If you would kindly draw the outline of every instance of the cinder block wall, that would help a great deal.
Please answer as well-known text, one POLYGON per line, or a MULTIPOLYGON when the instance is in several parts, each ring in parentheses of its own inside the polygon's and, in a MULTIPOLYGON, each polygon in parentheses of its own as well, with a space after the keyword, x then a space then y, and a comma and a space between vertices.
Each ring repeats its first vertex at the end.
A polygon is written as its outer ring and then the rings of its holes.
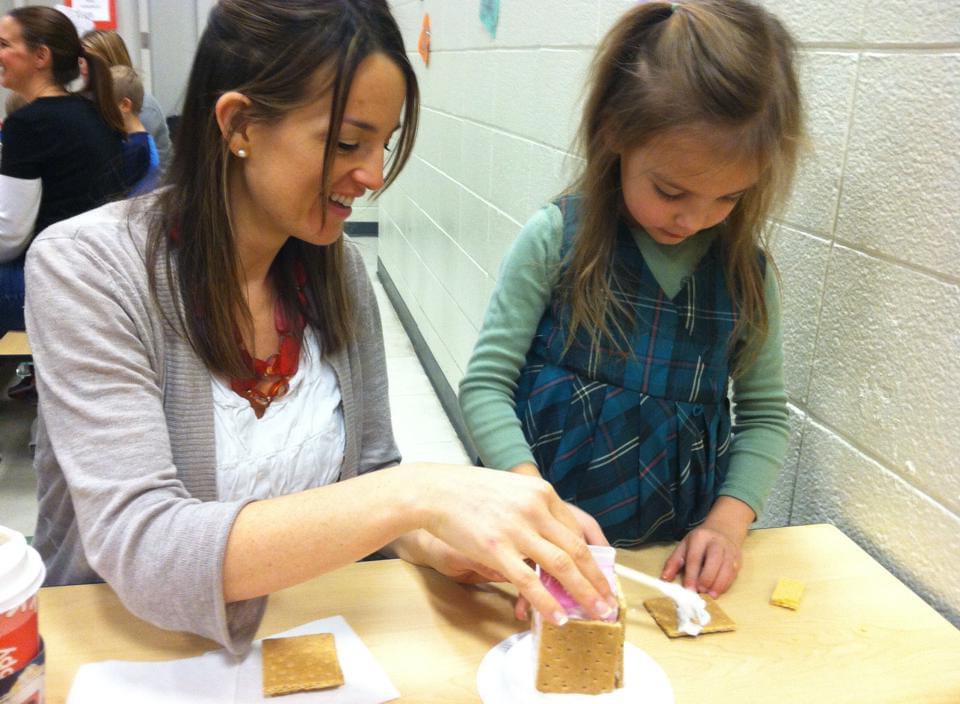
POLYGON ((350 217, 350 222, 361 223, 378 223, 379 211, 378 202, 369 196, 366 196, 355 201, 352 208, 353 211, 350 217))
MULTIPOLYGON (((960 557, 960 418, 956 389, 960 381, 960 164, 960 2, 767 0, 767 6, 785 20, 802 44, 802 75, 813 143, 791 203, 772 245, 783 278, 786 358, 793 436, 786 466, 761 526, 833 522, 959 626, 960 586, 955 567, 960 557)), ((424 107, 416 156, 395 187, 379 201, 381 267, 394 283, 449 386, 455 390, 467 363, 502 256, 522 224, 538 206, 562 188, 575 158, 569 155, 586 66, 598 40, 630 0, 504 1, 496 40, 483 31, 474 1, 398 0, 393 3, 421 82, 424 107), (423 13, 431 14, 433 51, 428 69, 414 51, 423 13)))

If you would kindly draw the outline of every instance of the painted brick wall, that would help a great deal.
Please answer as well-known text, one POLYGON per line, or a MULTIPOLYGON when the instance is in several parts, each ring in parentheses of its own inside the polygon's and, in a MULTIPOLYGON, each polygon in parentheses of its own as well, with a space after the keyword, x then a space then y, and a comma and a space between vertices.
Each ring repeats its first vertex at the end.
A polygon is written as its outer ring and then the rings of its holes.
MULTIPOLYGON (((802 44, 802 75, 813 145, 772 248, 783 277, 786 363, 793 431, 787 463, 761 525, 833 522, 959 626, 960 586, 953 567, 960 557, 960 410, 953 384, 960 383, 960 85, 960 2, 898 1, 766 0, 766 5, 785 20, 802 44)), ((597 42, 630 0, 503 0, 497 39, 490 39, 478 21, 478 0, 396 0, 393 4, 421 82, 424 108, 416 156, 395 187, 379 200, 380 257, 450 385, 456 389, 471 351, 504 252, 529 214, 564 185, 575 158, 569 154, 586 65, 597 42), (428 69, 413 51, 424 11, 431 15, 433 51, 428 69)))
POLYGON ((378 202, 369 196, 366 196, 355 201, 352 207, 353 212, 349 218, 351 222, 364 223, 377 223, 378 219, 379 209, 378 202))

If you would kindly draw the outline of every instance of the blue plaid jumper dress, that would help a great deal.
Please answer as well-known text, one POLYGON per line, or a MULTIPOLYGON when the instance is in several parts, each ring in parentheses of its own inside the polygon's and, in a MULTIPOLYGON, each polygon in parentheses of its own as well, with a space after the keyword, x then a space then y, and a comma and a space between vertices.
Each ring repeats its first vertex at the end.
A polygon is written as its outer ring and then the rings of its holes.
MULTIPOLYGON (((516 411, 539 468, 563 499, 595 516, 612 544, 625 547, 656 540, 678 540, 706 518, 727 473, 731 435, 731 415, 728 399, 729 347, 737 313, 726 287, 718 237, 674 298, 668 298, 652 275, 626 224, 620 223, 614 255, 613 293, 633 314, 617 349, 605 341, 596 346, 581 329, 570 348, 565 350, 569 316, 555 293, 540 322, 518 380, 516 411)), ((577 198, 567 196, 556 202, 563 214, 564 229, 561 261, 569 250, 577 224, 577 198)))

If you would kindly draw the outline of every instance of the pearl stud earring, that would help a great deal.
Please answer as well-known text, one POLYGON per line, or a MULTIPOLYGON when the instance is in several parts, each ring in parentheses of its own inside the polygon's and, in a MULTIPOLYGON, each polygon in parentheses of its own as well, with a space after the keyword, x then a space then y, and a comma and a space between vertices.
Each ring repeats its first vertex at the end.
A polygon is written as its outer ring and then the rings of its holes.
POLYGON ((239 149, 238 149, 236 153, 238 157, 242 159, 247 157, 248 155, 247 151, 245 149, 241 148, 239 149))

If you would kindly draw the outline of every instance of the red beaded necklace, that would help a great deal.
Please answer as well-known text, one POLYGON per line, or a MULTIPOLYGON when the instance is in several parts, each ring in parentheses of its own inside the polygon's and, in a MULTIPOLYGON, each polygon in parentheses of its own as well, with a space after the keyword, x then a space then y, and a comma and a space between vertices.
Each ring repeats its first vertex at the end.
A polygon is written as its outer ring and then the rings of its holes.
MULTIPOLYGON (((275 399, 284 395, 289 389, 289 381, 298 370, 305 320, 302 312, 297 314, 294 327, 289 324, 282 302, 278 298, 274 312, 275 325, 279 338, 279 351, 265 360, 255 359, 247 350, 238 331, 236 336, 244 364, 254 373, 249 377, 231 379, 231 389, 248 400, 258 419, 262 418, 266 410, 275 399)), ((302 262, 296 261, 293 266, 298 302, 302 311, 308 306, 304 290, 306 277, 302 262)), ((170 228, 170 240, 175 245, 179 243, 179 228, 175 225, 170 228)))
MULTIPOLYGON (((231 389, 248 400, 258 419, 262 417, 272 402, 289 391, 289 380, 297 373, 302 343, 302 334, 305 324, 303 315, 298 312, 293 326, 287 319, 282 302, 278 298, 274 312, 275 325, 279 338, 279 348, 277 353, 264 360, 253 358, 246 348, 238 332, 237 338, 244 363, 254 373, 251 377, 231 379, 231 389)), ((298 261, 293 268, 296 279, 298 301, 302 308, 306 305, 306 297, 303 291, 305 276, 302 265, 298 261)))

